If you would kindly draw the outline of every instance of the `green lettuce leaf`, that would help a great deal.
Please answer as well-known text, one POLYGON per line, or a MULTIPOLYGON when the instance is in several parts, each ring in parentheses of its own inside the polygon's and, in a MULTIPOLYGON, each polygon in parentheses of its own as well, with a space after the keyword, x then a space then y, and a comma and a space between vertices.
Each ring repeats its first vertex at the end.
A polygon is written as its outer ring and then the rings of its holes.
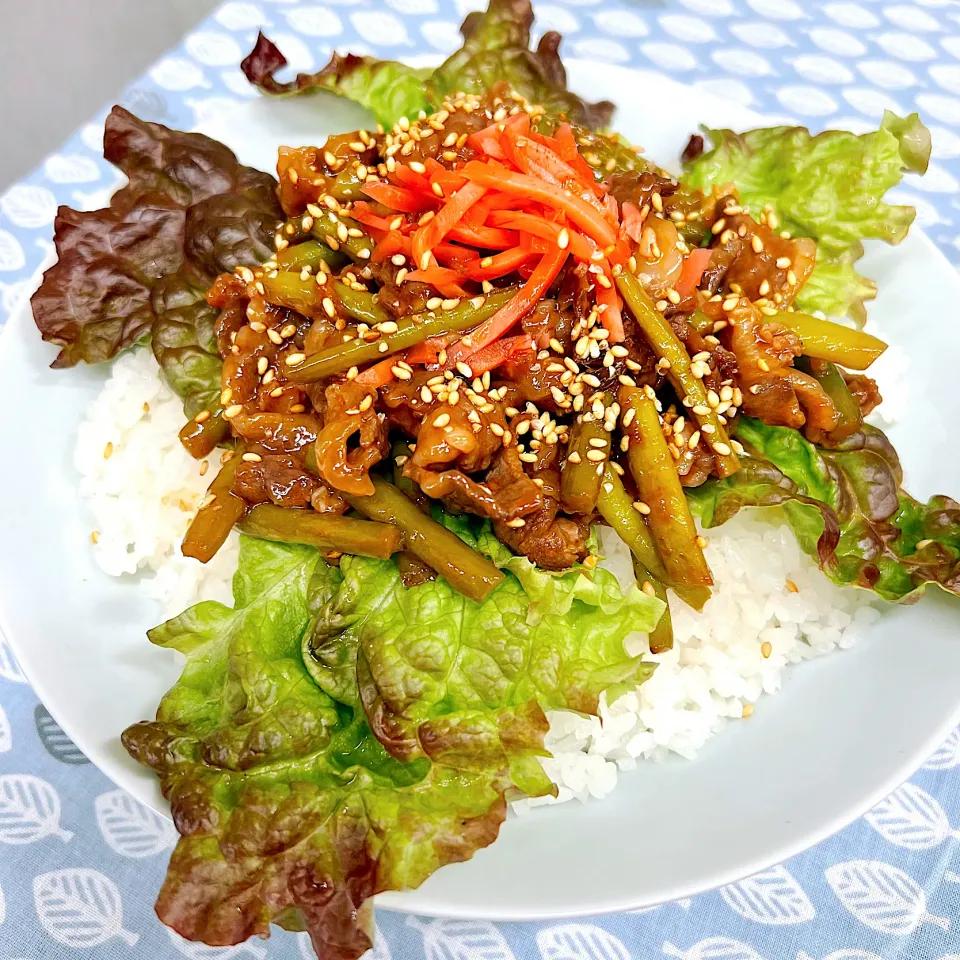
POLYGON ((930 155, 930 135, 915 113, 904 119, 886 111, 879 130, 859 136, 844 131, 826 131, 813 137, 804 127, 777 127, 757 129, 738 134, 728 130, 705 130, 714 147, 686 163, 684 180, 700 190, 735 182, 744 204, 757 212, 770 203, 784 230, 817 239, 820 257, 803 300, 804 309, 821 309, 828 314, 855 316, 862 311, 863 301, 873 295, 872 285, 855 274, 852 265, 859 255, 859 242, 872 237, 894 244, 903 239, 916 214, 912 207, 885 204, 882 196, 899 183, 905 171, 924 172, 930 155))
POLYGON ((357 958, 369 947, 367 902, 377 891, 415 887, 441 865, 467 858, 494 839, 505 815, 507 791, 516 791, 510 764, 520 767, 525 786, 540 794, 552 789, 537 761, 547 724, 536 702, 434 722, 430 750, 441 759, 399 763, 373 737, 362 711, 329 697, 307 672, 301 652, 302 637, 309 624, 308 583, 322 593, 336 589, 340 573, 322 563, 316 550, 243 538, 232 608, 206 601, 150 632, 152 642, 180 651, 187 658, 182 677, 161 702, 156 721, 134 725, 122 735, 128 752, 157 771, 181 836, 157 902, 158 916, 183 936, 213 945, 231 945, 268 932, 270 923, 309 931, 319 956, 357 958))
POLYGON ((548 708, 597 713, 601 692, 613 697, 649 677, 653 666, 625 653, 622 641, 630 632, 652 630, 664 606, 633 586, 625 596, 609 571, 575 568, 558 574, 541 571, 524 558, 514 557, 477 518, 440 516, 449 527, 511 574, 505 583, 480 604, 468 601, 441 578, 410 590, 402 585, 395 562, 344 556, 340 570, 343 579, 336 594, 318 598, 316 624, 304 654, 316 680, 331 696, 341 696, 356 662, 360 661, 360 695, 375 733, 396 756, 405 759, 429 753, 430 722, 441 716, 518 706, 533 700, 548 708))
POLYGON ((876 283, 858 273, 854 264, 863 256, 863 245, 858 243, 837 254, 831 256, 818 249, 815 268, 797 296, 796 307, 803 312, 812 313, 818 310, 831 317, 849 317, 860 328, 866 323, 866 302, 875 298, 877 291, 876 283))
POLYGON ((445 96, 456 92, 481 93, 504 81, 531 102, 544 106, 550 116, 565 115, 570 121, 590 129, 605 127, 612 117, 614 105, 607 101, 591 104, 567 90, 565 70, 559 55, 561 36, 552 30, 544 34, 535 50, 530 49, 530 30, 534 17, 530 0, 491 0, 487 10, 469 13, 460 28, 465 44, 434 71, 414 69, 393 61, 380 61, 373 58, 334 54, 330 62, 315 74, 301 74, 286 83, 275 76, 288 62, 276 45, 261 34, 241 67, 248 79, 266 94, 288 94, 323 89, 339 94, 371 110, 382 125, 389 128, 401 117, 415 118, 421 110, 431 112, 440 108, 445 96))
POLYGON ((781 506, 803 550, 817 558, 823 571, 836 582, 868 588, 887 601, 909 603, 918 600, 929 582, 949 592, 960 595, 960 504, 945 496, 935 496, 924 505, 902 490, 902 471, 896 453, 883 433, 868 425, 833 450, 812 445, 798 431, 764 424, 751 418, 741 418, 735 434, 749 454, 742 459, 742 470, 725 480, 712 480, 687 494, 705 526, 719 525, 746 506, 781 506))
POLYGON ((424 90, 424 82, 432 71, 428 69, 416 69, 394 61, 383 61, 370 57, 334 54, 328 64, 314 74, 298 74, 295 79, 285 82, 277 79, 276 74, 287 65, 287 61, 277 46, 260 32, 253 51, 242 62, 241 67, 247 79, 265 93, 272 94, 302 93, 314 90, 327 90, 359 104, 372 112, 379 123, 389 128, 401 117, 416 118, 420 112, 432 109, 424 90))
POLYGON ((339 568, 326 565, 314 549, 243 538, 232 607, 204 601, 150 632, 150 640, 187 656, 182 676, 161 702, 156 719, 125 730, 122 741, 131 755, 157 772, 181 836, 156 905, 159 918, 189 939, 223 947, 269 932, 270 923, 308 931, 320 956, 355 960, 369 947, 368 899, 380 891, 415 887, 445 863, 463 860, 495 839, 511 796, 543 796, 556 791, 539 764, 547 726, 544 705, 595 711, 600 693, 643 680, 654 668, 623 651, 623 637, 632 630, 650 630, 663 605, 639 591, 621 597, 608 573, 579 570, 544 578, 513 559, 476 518, 447 518, 450 527, 514 573, 480 605, 466 600, 438 580, 408 590, 401 585, 396 563, 344 556, 339 568))
POLYGON ((571 121, 591 129, 608 126, 615 106, 608 101, 591 104, 567 90, 566 72, 559 55, 560 34, 549 30, 542 37, 535 51, 529 49, 534 15, 530 0, 490 0, 487 10, 471 12, 461 26, 464 45, 443 63, 427 81, 431 101, 438 105, 446 95, 457 92, 482 93, 498 83, 506 82, 529 101, 543 106, 549 115, 563 114, 571 121))

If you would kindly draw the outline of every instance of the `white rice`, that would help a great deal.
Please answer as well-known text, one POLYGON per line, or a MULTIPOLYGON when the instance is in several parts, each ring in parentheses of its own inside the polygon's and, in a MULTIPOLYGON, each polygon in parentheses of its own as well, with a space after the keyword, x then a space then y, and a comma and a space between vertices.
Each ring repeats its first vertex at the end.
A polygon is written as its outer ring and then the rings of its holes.
MULTIPOLYGON (((542 803, 605 797, 616 785, 619 771, 633 768, 639 760, 661 760, 673 753, 689 759, 731 719, 741 719, 761 696, 778 691, 788 665, 852 645, 879 615, 866 592, 836 587, 801 550, 787 527, 760 511, 746 511, 708 535, 706 555, 715 579, 713 595, 700 614, 675 599, 670 600, 676 644, 667 654, 650 655, 643 633, 629 639, 630 651, 660 663, 651 680, 609 705, 603 704, 599 720, 567 712, 552 712, 547 745, 554 756, 543 764, 560 789, 558 799, 517 801, 513 806, 519 813, 542 803)), ((121 355, 79 430, 74 460, 81 475, 80 494, 90 514, 94 557, 103 570, 113 576, 139 574, 137 582, 173 616, 200 598, 230 602, 230 581, 237 564, 236 534, 207 566, 179 554, 179 543, 218 463, 212 463, 206 478, 176 438, 183 419, 180 402, 160 378, 155 360, 147 349, 121 355)), ((603 532, 604 564, 626 583, 633 582, 628 551, 611 531, 603 532)))
POLYGON ((142 574, 137 581, 146 594, 161 601, 166 615, 174 615, 202 598, 231 602, 230 581, 237 564, 238 537, 235 533, 207 566, 182 555, 178 548, 197 506, 219 464, 209 463, 207 476, 201 476, 201 464, 187 453, 176 436, 184 421, 181 402, 160 377, 157 364, 149 349, 124 352, 113 364, 111 374, 79 428, 73 461, 81 477, 79 491, 90 516, 92 550, 97 564, 110 576, 142 574))
MULTIPOLYGON (((723 729, 729 719, 742 720, 761 696, 779 691, 787 666, 852 645, 880 615, 867 592, 835 586, 801 550, 789 528, 768 513, 748 510, 710 532, 705 552, 715 583, 711 597, 700 614, 670 594, 674 648, 661 655, 650 654, 644 633, 628 639, 628 650, 660 665, 647 682, 610 705, 602 703, 600 719, 563 711, 551 713, 546 745, 554 757, 543 761, 546 771, 559 787, 559 797, 514 802, 518 813, 541 804, 604 797, 615 788, 619 771, 632 769, 638 760, 661 761, 673 753, 692 760, 706 741, 723 729)), ((612 531, 603 530, 604 564, 625 583, 633 582, 629 552, 612 531)))

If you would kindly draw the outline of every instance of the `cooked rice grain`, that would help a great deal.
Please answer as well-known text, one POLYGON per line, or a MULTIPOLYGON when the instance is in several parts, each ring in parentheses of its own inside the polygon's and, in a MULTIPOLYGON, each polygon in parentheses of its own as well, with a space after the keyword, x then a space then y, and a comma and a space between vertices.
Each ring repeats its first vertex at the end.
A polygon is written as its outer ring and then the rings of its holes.
MULTIPOLYGON (((700 614, 670 595, 675 641, 672 651, 652 656, 642 633, 627 640, 632 650, 660 664, 649 681, 610 705, 602 704, 601 719, 553 711, 547 745, 554 757, 542 762, 559 789, 558 799, 524 800, 513 804, 518 812, 546 803, 604 797, 615 787, 619 770, 631 770, 640 759, 661 761, 673 753, 692 759, 707 740, 722 730, 729 719, 741 719, 761 696, 779 691, 787 666, 852 645, 879 615, 868 592, 835 586, 799 548, 792 532, 771 513, 746 511, 716 530, 704 531, 709 543, 704 551, 715 580, 713 595, 700 614)), ((603 530, 602 539, 607 558, 603 563, 624 582, 631 582, 633 574, 627 550, 612 531, 603 530)))
POLYGON ((207 566, 180 554, 179 544, 219 464, 211 461, 206 476, 201 476, 201 464, 184 451, 177 434, 184 420, 181 402, 159 376, 157 364, 149 349, 128 350, 113 363, 110 376, 79 426, 73 461, 80 475, 79 493, 88 510, 92 550, 97 564, 110 576, 145 574, 138 582, 146 594, 162 602, 165 615, 173 615, 201 598, 231 602, 230 582, 237 563, 237 537, 236 533, 207 566))

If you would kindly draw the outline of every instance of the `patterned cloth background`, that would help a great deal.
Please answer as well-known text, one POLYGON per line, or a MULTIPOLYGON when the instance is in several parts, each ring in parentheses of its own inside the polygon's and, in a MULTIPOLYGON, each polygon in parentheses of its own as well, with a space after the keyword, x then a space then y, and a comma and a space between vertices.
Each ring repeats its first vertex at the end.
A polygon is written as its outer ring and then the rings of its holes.
MULTIPOLYGON (((783 865, 721 890, 647 911, 570 923, 500 924, 424 919, 379 911, 376 952, 380 960, 651 960, 960 960, 960 728, 908 783, 843 833, 783 865)), ((925 178, 908 177, 895 198, 918 208, 918 220, 954 264, 960 259, 960 6, 950 1, 798 3, 793 0, 692 0, 646 4, 627 0, 560 0, 537 5, 538 29, 556 28, 566 36, 565 54, 651 68, 751 106, 776 120, 863 130, 876 125, 884 107, 905 113, 917 108, 934 133, 933 162, 925 178)), ((268 941, 217 950, 185 942, 164 929, 153 915, 152 902, 175 838, 171 825, 111 785, 67 738, 26 684, 9 648, 0 636, 0 960, 273 958, 313 957, 306 939, 279 931, 268 941)), ((334 48, 398 57, 456 48, 458 24, 475 0, 354 0, 228 2, 119 98, 143 118, 186 128, 252 94, 236 67, 261 26, 277 41, 296 69, 316 69, 334 48)), ((51 248, 51 227, 57 204, 85 205, 113 180, 100 156, 103 114, 88 124, 32 175, 0 196, 0 323, 31 288, 36 270, 51 248)))

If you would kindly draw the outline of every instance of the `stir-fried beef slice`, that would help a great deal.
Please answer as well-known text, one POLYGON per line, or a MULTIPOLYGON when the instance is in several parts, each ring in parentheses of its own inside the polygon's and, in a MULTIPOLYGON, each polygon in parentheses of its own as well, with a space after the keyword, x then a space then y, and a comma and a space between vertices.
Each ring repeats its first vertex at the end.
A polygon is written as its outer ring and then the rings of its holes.
POLYGON ((670 426, 671 441, 670 445, 675 456, 675 464, 683 486, 694 487, 701 485, 713 474, 715 466, 715 456, 710 449, 704 436, 690 416, 685 416, 678 432, 676 428, 678 417, 668 414, 664 422, 670 426))
POLYGON ((499 519, 513 519, 538 508, 541 503, 539 488, 524 474, 510 437, 503 403, 489 403, 480 408, 465 401, 452 405, 435 392, 432 399, 424 401, 422 393, 427 381, 436 375, 419 372, 408 381, 392 382, 382 389, 381 399, 388 412, 389 423, 417 439, 403 469, 404 475, 418 484, 427 496, 441 500, 454 509, 499 519), (485 473, 486 477, 478 479, 470 475, 485 473))
POLYGON ((587 556, 588 552, 586 542, 589 535, 589 516, 558 516, 560 505, 559 500, 560 476, 559 471, 551 469, 538 472, 534 478, 544 481, 540 489, 544 499, 539 511, 524 517, 524 526, 511 526, 505 521, 495 521, 494 528, 499 539, 515 551, 524 555, 543 569, 556 570, 566 569, 587 556))
POLYGON ((701 439, 700 443, 692 450, 685 451, 677 463, 677 467, 681 483, 685 487, 697 487, 704 483, 715 471, 715 457, 707 448, 706 443, 701 439))
POLYGON ((709 316, 726 320, 729 324, 716 334, 722 342, 736 357, 744 413, 758 418, 771 425, 788 426, 798 430, 807 423, 813 429, 829 431, 837 424, 837 413, 832 401, 815 378, 795 368, 792 363, 802 352, 802 346, 797 336, 770 318, 765 317, 754 304, 742 297, 731 311, 724 311, 720 303, 708 303, 703 307, 709 316))
POLYGON ((247 292, 247 286, 236 274, 220 274, 207 293, 206 298, 209 305, 218 309, 219 313, 215 322, 215 332, 218 352, 221 357, 226 356, 231 350, 233 339, 241 328, 247 323, 246 310, 250 298, 247 292))
POLYGON ((407 316, 424 313, 428 310, 427 302, 436 295, 435 291, 425 284, 414 281, 409 281, 399 285, 395 284, 396 268, 393 268, 393 276, 385 279, 377 292, 378 301, 393 317, 398 319, 407 316))
POLYGON ((323 426, 316 441, 317 467, 321 478, 335 490, 359 496, 372 495, 374 489, 368 471, 387 455, 389 448, 385 415, 377 411, 374 404, 376 391, 352 381, 344 381, 329 385, 325 392, 325 405, 323 426))
POLYGON ((540 488, 525 471, 516 447, 512 445, 501 449, 486 477, 486 485, 498 500, 509 505, 509 519, 526 516, 541 507, 544 499, 540 488))
POLYGON ((759 222, 746 212, 734 196, 726 196, 718 204, 723 216, 713 223, 715 253, 707 270, 707 283, 713 287, 712 293, 719 289, 717 278, 723 267, 722 288, 746 296, 755 301, 768 302, 778 307, 791 305, 815 266, 816 243, 808 238, 791 239, 783 237, 764 222, 759 222))
POLYGON ((878 386, 875 380, 863 374, 841 371, 848 388, 860 406, 862 415, 866 417, 881 403, 882 399, 878 386))
POLYGON ((699 288, 710 296, 716 295, 720 290, 722 285, 731 266, 742 251, 743 241, 738 237, 732 237, 725 243, 716 242, 712 249, 711 257, 700 279, 699 288))
POLYGON ((510 516, 510 511, 498 500, 484 483, 475 480, 458 470, 446 470, 440 471, 430 470, 408 461, 404 468, 404 476, 418 484, 423 492, 433 499, 440 500, 455 513, 467 512, 494 518, 505 518, 510 516))
POLYGON ((527 402, 531 402, 541 409, 558 412, 564 409, 563 402, 565 381, 564 374, 567 369, 559 359, 543 358, 536 354, 516 354, 499 368, 508 383, 511 401, 514 406, 521 407, 527 402))
POLYGON ((445 164, 472 159, 477 153, 467 141, 469 135, 489 127, 493 122, 492 115, 499 106, 499 96, 506 93, 505 89, 498 91, 492 91, 485 97, 481 98, 480 105, 477 109, 469 111, 459 110, 452 111, 444 122, 442 133, 425 136, 421 132, 418 139, 414 140, 412 149, 404 155, 404 162, 422 162, 428 158, 439 159, 444 154, 445 164), (456 158, 453 161, 448 158, 452 155, 456 158))
POLYGON ((338 200, 359 199, 363 197, 355 172, 357 164, 376 166, 379 159, 379 137, 370 135, 366 130, 330 136, 323 147, 279 147, 277 168, 279 183, 278 193, 281 205, 288 217, 298 217, 305 213, 308 204, 317 204, 326 195, 332 195, 338 200))
POLYGON ((319 352, 342 340, 342 335, 335 325, 326 318, 322 317, 313 320, 309 328, 304 335, 303 348, 307 355, 319 352))
POLYGON ((317 481, 317 484, 312 493, 310 503, 314 510, 321 514, 342 515, 349 509, 349 505, 342 497, 321 481, 317 481))
POLYGON ((398 429, 411 439, 416 437, 427 406, 421 399, 420 393, 426 382, 432 375, 425 371, 417 370, 409 381, 395 380, 380 388, 380 400, 386 414, 388 429, 398 429))
POLYGON ((515 447, 498 454, 498 463, 512 456, 518 469, 500 468, 495 464, 484 481, 478 481, 457 470, 437 472, 420 467, 408 461, 404 468, 404 474, 418 484, 423 492, 432 498, 442 500, 446 507, 456 512, 466 512, 504 521, 527 515, 538 509, 543 501, 539 487, 520 469, 515 447))
POLYGON ((440 389, 429 393, 430 399, 424 400, 426 383, 436 377, 436 373, 419 371, 408 381, 392 381, 381 389, 381 399, 390 423, 417 440, 409 461, 416 466, 429 470, 454 467, 468 474, 488 469, 496 453, 502 447, 506 423, 502 403, 489 403, 484 411, 462 398, 455 404, 449 403, 449 394, 440 389))
POLYGON ((645 218, 637 243, 637 276, 646 291, 656 300, 666 296, 669 290, 674 288, 682 272, 684 255, 679 245, 681 238, 675 223, 663 216, 650 214, 645 218))
POLYGON ((233 492, 248 502, 254 504, 271 502, 287 508, 304 508, 311 505, 314 493, 323 485, 307 472, 301 461, 289 455, 268 455, 257 461, 244 461, 237 467, 233 487, 233 492))
POLYGON ((231 425, 238 436, 270 453, 302 454, 311 444, 316 442, 320 429, 320 424, 316 417, 305 413, 292 413, 260 412, 248 413, 244 410, 231 417, 231 425))
POLYGON ((570 311, 561 309, 558 300, 545 299, 539 302, 530 313, 521 320, 521 330, 530 336, 537 350, 551 349, 551 341, 558 343, 564 348, 564 353, 568 352, 571 346, 571 332, 574 321, 570 311))
POLYGON ((678 190, 679 185, 676 180, 653 170, 639 172, 627 172, 614 174, 607 182, 609 191, 619 204, 633 203, 641 213, 646 206, 648 212, 652 207, 653 194, 659 194, 662 200, 666 200, 678 190))

